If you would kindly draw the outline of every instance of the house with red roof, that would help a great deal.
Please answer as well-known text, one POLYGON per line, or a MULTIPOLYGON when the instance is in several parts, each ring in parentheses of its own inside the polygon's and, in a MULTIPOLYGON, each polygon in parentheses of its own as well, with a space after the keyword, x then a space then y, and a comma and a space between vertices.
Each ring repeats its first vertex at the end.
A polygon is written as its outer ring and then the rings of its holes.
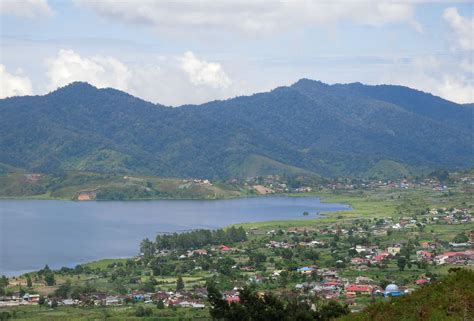
POLYGON ((463 252, 445 252, 435 257, 437 258, 435 258, 437 264, 454 263, 457 261, 462 260, 468 259, 472 256, 467 253, 463 252))
POLYGON ((228 304, 235 303, 239 303, 240 301, 240 300, 239 296, 229 296, 225 298, 227 299, 226 300, 228 304))
POLYGON ((423 285, 429 283, 429 280, 427 279, 421 278, 423 279, 419 279, 414 282, 418 285, 423 285))
POLYGON ((380 262, 389 256, 391 255, 387 252, 381 252, 383 253, 379 253, 379 254, 374 256, 373 258, 372 256, 372 262, 380 262))
POLYGON ((373 288, 371 285, 357 284, 350 284, 345 287, 346 295, 347 296, 353 296, 359 294, 364 294, 368 295, 372 293, 373 288))
POLYGON ((424 260, 428 261, 432 260, 433 254, 430 252, 422 250, 416 252, 418 261, 419 260, 424 260))
POLYGON ((367 265, 369 261, 368 259, 359 257, 355 257, 351 259, 351 263, 355 265, 367 265))
POLYGON ((219 248, 220 251, 223 252, 227 252, 232 251, 232 248, 229 247, 225 245, 221 245, 219 248))

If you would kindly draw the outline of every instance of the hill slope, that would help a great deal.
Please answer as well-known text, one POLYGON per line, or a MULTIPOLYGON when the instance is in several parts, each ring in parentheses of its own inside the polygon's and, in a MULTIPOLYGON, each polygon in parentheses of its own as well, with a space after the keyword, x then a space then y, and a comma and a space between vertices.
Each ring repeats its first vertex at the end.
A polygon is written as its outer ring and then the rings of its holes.
POLYGON ((474 165, 472 131, 473 108, 449 102, 435 96, 399 86, 329 85, 303 78, 293 85, 268 92, 195 106, 191 105, 172 108, 150 103, 113 89, 98 89, 85 83, 74 83, 44 96, 17 97, 0 100, 0 163, 29 171, 52 172, 63 170, 83 170, 101 172, 131 172, 146 175, 212 178, 277 173, 316 173, 324 175, 373 175, 392 172, 393 167, 399 175, 421 169, 470 167, 474 165))
POLYGON ((362 313, 348 315, 339 319, 341 321, 396 321, 403 320, 407 321, 436 320, 472 320, 474 317, 474 272, 471 270, 462 270, 445 277, 440 281, 429 285, 406 296, 393 299, 389 302, 378 303, 370 306, 362 313))

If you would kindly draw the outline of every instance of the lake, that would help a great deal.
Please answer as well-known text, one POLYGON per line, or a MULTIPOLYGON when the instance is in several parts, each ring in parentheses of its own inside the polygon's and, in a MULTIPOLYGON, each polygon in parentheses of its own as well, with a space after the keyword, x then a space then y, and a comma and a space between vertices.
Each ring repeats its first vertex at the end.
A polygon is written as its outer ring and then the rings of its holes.
POLYGON ((259 197, 224 200, 182 200, 78 202, 51 200, 0 200, 0 274, 14 275, 42 268, 46 264, 54 268, 65 266, 72 267, 78 264, 104 258, 130 257, 137 254, 140 241, 146 237, 153 239, 159 232, 176 232, 200 228, 214 229, 236 223, 278 220, 311 218, 320 212, 328 212, 349 209, 348 205, 321 203, 318 198, 296 197, 259 197), (311 215, 303 216, 303 211, 308 211, 311 215))

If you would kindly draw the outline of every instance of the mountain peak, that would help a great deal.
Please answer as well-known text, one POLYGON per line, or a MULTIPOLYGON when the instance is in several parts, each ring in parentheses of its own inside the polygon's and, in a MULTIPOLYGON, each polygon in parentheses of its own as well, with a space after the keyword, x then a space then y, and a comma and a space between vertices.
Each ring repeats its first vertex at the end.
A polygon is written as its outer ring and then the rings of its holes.
POLYGON ((87 82, 79 81, 75 81, 70 83, 65 86, 58 88, 59 89, 65 89, 69 88, 78 89, 84 88, 91 89, 99 89, 87 82))
POLYGON ((51 92, 52 94, 71 93, 81 93, 94 91, 98 90, 98 88, 92 85, 87 82, 78 81, 74 81, 62 87, 59 87, 55 90, 51 92))
POLYGON ((290 86, 291 87, 313 86, 328 87, 329 85, 318 80, 315 80, 307 78, 301 78, 295 83, 290 86))

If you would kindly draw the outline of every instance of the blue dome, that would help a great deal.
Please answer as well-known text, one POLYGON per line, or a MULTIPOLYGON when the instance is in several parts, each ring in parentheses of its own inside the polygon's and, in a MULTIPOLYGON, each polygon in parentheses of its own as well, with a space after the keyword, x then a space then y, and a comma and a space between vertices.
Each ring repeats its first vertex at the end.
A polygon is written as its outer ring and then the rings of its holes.
POLYGON ((399 287, 395 284, 390 284, 386 286, 385 291, 386 292, 390 292, 388 293, 395 292, 399 292, 399 287))

